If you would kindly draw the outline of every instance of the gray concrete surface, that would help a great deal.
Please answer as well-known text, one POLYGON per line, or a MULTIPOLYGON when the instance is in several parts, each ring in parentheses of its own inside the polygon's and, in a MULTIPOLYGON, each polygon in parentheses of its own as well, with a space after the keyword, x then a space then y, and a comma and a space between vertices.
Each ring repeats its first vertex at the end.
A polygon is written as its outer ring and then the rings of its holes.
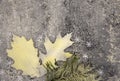
POLYGON ((53 43, 60 32, 62 36, 64 36, 68 33, 72 33, 72 37, 71 40, 74 41, 74 44, 65 50, 73 53, 78 54, 84 57, 85 53, 89 58, 90 60, 99 70, 100 68, 100 74, 102 71, 102 75, 106 80, 104 81, 120 81, 120 0, 0 0, 0 81, 45 81, 44 77, 31 79, 30 78, 29 76, 25 76, 21 75, 21 71, 16 70, 16 69, 11 67, 12 62, 13 62, 7 55, 6 49, 11 49, 11 47, 10 43, 12 40, 12 35, 14 34, 20 36, 25 36, 28 41, 31 37, 34 41, 35 47, 37 47, 41 52, 45 53, 46 51, 44 45, 43 46, 45 36, 48 36, 51 41, 53 43))

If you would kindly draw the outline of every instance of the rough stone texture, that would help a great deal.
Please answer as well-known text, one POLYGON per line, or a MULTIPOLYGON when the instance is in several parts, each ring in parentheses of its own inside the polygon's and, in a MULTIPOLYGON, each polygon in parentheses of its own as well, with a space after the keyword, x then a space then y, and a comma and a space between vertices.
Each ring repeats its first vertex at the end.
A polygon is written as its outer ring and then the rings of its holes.
POLYGON ((11 47, 10 43, 12 40, 12 35, 14 34, 20 36, 25 36, 28 41, 31 37, 34 41, 34 44, 41 52, 46 53, 46 51, 43 42, 44 44, 44 39, 47 35, 51 41, 51 42, 55 42, 56 37, 60 32, 62 36, 64 36, 68 33, 72 33, 72 37, 71 40, 74 41, 74 44, 65 50, 73 53, 81 55, 81 58, 84 58, 84 55, 87 55, 91 62, 103 72, 102 76, 106 79, 104 80, 113 81, 120 81, 120 0, 0 0, 0 81, 45 81, 45 77, 30 79, 30 77, 21 75, 21 72, 10 66, 13 62, 7 55, 6 49, 11 49, 11 47))

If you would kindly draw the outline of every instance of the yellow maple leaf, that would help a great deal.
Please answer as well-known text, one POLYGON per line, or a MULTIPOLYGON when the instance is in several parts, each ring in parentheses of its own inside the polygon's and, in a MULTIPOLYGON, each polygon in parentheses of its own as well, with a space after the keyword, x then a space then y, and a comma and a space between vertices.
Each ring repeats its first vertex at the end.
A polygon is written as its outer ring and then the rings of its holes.
POLYGON ((39 69, 38 69, 40 65, 39 64, 39 58, 37 57, 38 51, 34 46, 33 44, 33 40, 31 38, 28 42, 24 37, 19 37, 14 35, 13 38, 13 42, 11 43, 12 47, 12 49, 7 50, 8 56, 12 58, 14 61, 14 65, 13 63, 12 67, 16 67, 15 68, 23 71, 23 75, 31 75, 29 76, 34 77, 37 76, 37 78, 40 74, 39 73, 39 69))
POLYGON ((73 42, 71 40, 70 42, 71 34, 67 34, 66 36, 62 38, 60 35, 61 34, 59 34, 56 39, 55 43, 51 43, 50 41, 46 36, 45 43, 44 44, 47 51, 47 54, 46 55, 41 53, 40 56, 40 57, 42 61, 44 66, 47 62, 51 62, 55 67, 55 59, 56 61, 60 60, 65 61, 66 59, 67 58, 72 56, 73 55, 69 53, 65 53, 64 50, 66 48, 70 46, 73 42))

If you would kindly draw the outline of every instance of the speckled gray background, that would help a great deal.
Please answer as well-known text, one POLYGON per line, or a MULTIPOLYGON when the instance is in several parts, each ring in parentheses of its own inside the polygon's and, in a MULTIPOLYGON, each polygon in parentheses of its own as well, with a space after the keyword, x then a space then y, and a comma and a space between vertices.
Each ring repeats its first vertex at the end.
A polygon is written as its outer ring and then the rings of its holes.
POLYGON ((75 43, 67 49, 64 51, 68 51, 82 56, 87 55, 92 63, 100 70, 101 76, 105 78, 106 80, 107 81, 120 81, 120 0, 0 0, 0 81, 45 81, 44 77, 31 79, 29 76, 25 76, 21 75, 21 71, 15 70, 15 69, 11 67, 12 61, 13 63, 12 59, 8 58, 7 55, 6 49, 11 49, 11 47, 10 43, 12 39, 12 34, 14 34, 20 36, 25 36, 28 41, 31 37, 34 41, 34 45, 42 52, 45 53, 46 51, 44 45, 43 46, 45 36, 49 37, 49 38, 53 43, 55 41, 56 37, 60 32, 62 36, 64 36, 68 33, 72 33, 72 37, 71 40, 75 43))

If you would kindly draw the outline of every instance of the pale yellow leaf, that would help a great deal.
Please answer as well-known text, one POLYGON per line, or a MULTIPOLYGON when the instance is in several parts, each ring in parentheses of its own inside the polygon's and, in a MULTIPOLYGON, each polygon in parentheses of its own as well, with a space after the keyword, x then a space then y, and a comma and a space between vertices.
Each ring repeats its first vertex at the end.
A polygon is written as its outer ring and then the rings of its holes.
POLYGON ((71 40, 70 42, 71 34, 67 34, 66 36, 62 38, 59 34, 57 37, 55 43, 51 43, 49 39, 46 37, 45 42, 44 44, 47 51, 47 52, 46 56, 45 54, 40 54, 40 58, 41 58, 44 65, 48 62, 51 62, 54 66, 55 63, 55 58, 57 62, 57 60, 60 60, 65 61, 66 59, 67 58, 71 56, 73 54, 67 53, 65 53, 64 50, 65 49, 71 45, 72 45, 73 42, 71 40))
POLYGON ((38 50, 34 47, 33 42, 33 41, 31 38, 28 42, 25 38, 26 37, 19 37, 14 35, 13 38, 13 42, 11 42, 12 48, 12 49, 7 50, 8 56, 12 58, 14 61, 14 65, 13 63, 12 67, 16 67, 15 68, 23 71, 23 75, 30 75, 32 77, 38 76, 37 77, 40 75, 39 72, 39 65, 40 67, 39 62, 39 58, 37 56, 38 50))

